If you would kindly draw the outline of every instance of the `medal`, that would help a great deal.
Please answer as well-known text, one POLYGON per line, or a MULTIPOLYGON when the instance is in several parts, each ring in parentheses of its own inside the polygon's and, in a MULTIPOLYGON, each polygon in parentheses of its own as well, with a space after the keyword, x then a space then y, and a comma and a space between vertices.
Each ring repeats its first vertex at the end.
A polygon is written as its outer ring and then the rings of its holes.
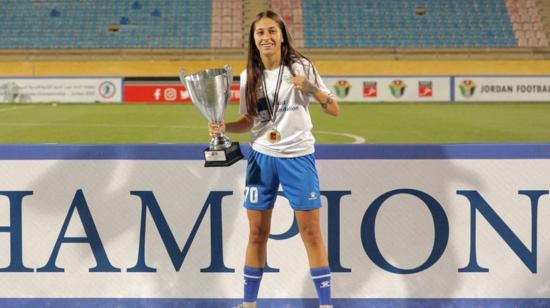
POLYGON ((267 134, 266 136, 269 142, 272 143, 276 143, 281 140, 281 136, 279 132, 276 128, 272 128, 267 134))
POLYGON ((265 80, 265 77, 263 77, 263 86, 264 96, 267 102, 267 110, 269 114, 272 127, 266 134, 266 138, 269 142, 273 144, 278 142, 281 140, 281 136, 280 132, 276 129, 275 125, 275 121, 278 107, 279 103, 278 102, 278 98, 279 90, 281 85, 283 72, 283 66, 282 63, 279 69, 274 96, 273 103, 270 102, 268 95, 267 88, 265 80))

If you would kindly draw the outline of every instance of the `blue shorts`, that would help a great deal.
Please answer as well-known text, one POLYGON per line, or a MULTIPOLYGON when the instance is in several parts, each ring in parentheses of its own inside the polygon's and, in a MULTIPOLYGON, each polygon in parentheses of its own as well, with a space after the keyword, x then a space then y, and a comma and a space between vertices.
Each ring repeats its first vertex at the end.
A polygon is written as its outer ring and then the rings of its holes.
POLYGON ((273 208, 275 202, 278 194, 279 184, 281 184, 284 196, 287 198, 291 206, 295 210, 306 210, 317 209, 321 207, 320 197, 319 180, 315 164, 315 158, 313 154, 292 158, 280 158, 267 155, 251 150, 248 157, 246 184, 244 195, 244 207, 253 210, 265 210, 273 208))

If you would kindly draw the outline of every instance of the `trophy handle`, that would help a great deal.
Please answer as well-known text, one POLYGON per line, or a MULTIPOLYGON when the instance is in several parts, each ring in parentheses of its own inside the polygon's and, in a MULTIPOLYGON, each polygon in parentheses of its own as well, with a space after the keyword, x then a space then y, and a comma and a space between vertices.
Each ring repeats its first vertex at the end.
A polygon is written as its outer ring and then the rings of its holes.
POLYGON ((179 74, 180 82, 185 85, 186 85, 185 80, 185 71, 182 67, 179 72, 179 74))

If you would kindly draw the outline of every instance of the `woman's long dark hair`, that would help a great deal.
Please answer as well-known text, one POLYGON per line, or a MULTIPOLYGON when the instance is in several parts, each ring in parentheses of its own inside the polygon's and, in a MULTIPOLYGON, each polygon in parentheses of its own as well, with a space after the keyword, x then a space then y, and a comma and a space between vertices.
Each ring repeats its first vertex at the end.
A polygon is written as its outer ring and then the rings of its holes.
POLYGON ((290 70, 292 75, 295 76, 295 73, 292 68, 292 64, 302 59, 304 59, 309 62, 311 61, 303 55, 294 47, 292 37, 288 31, 285 23, 281 16, 275 12, 270 10, 268 10, 258 14, 251 24, 249 34, 249 41, 247 65, 247 81, 245 91, 245 96, 247 107, 247 113, 251 115, 257 115, 257 108, 258 92, 264 68, 258 48, 256 46, 254 38, 254 33, 256 24, 261 18, 266 17, 271 19, 277 23, 282 33, 281 54, 281 65, 288 67, 290 70))

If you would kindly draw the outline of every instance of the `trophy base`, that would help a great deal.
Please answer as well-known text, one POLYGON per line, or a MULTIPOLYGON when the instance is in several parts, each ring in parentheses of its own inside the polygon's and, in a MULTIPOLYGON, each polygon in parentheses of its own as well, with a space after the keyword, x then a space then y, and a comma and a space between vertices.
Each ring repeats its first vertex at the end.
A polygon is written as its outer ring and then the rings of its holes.
POLYGON ((232 142, 231 146, 228 148, 220 150, 212 150, 208 148, 204 150, 205 163, 204 167, 223 167, 230 166, 240 160, 244 157, 242 153, 238 142, 232 142))

